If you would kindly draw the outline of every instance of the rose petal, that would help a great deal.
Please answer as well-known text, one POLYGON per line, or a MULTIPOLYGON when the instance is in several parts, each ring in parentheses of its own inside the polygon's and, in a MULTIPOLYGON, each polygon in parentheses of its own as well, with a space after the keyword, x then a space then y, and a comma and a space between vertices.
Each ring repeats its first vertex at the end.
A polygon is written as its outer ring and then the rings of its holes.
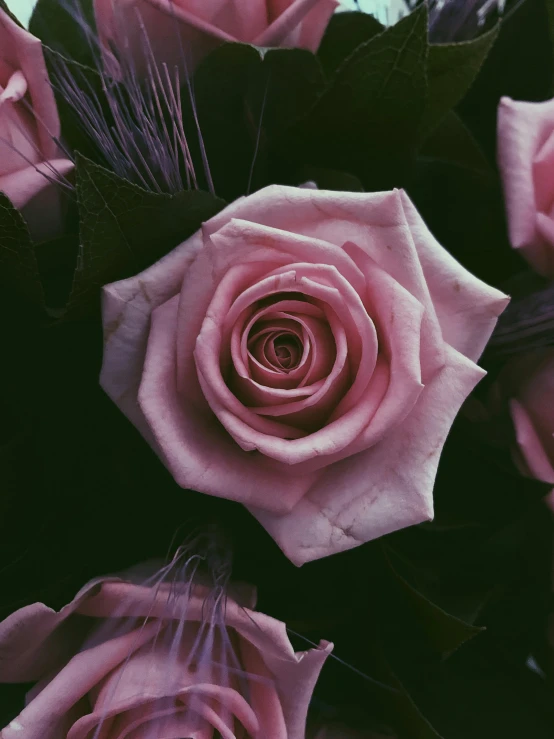
MULTIPOLYGON (((41 41, 12 20, 6 13, 0 11, 0 47, 2 55, 0 62, 0 70, 8 70, 10 78, 14 72, 20 72, 25 79, 32 108, 38 122, 37 132, 42 161, 59 158, 59 148, 56 142, 60 135, 60 124, 53 90, 49 82, 48 73, 43 53, 41 41)), ((8 81, 0 72, 0 87, 6 87, 8 81)))
POLYGON ((25 220, 35 241, 43 241, 58 235, 62 219, 61 212, 61 186, 52 180, 59 175, 60 180, 72 172, 74 165, 70 160, 60 159, 28 166, 6 175, 0 175, 0 191, 6 194, 15 207, 21 210, 25 220))
MULTIPOLYGON (((311 483, 311 476, 281 476, 277 482, 271 461, 262 456, 245 454, 216 420, 207 407, 198 386, 189 388, 189 395, 183 398, 177 391, 175 376, 175 333, 177 325, 178 296, 155 311, 153 315, 147 356, 139 396, 140 405, 154 436, 155 443, 178 484, 243 502, 256 500, 260 504, 264 501, 272 510, 281 511, 289 509, 305 492, 311 483), (266 490, 271 490, 269 497, 266 490)), ((259 420, 269 425, 270 421, 259 420)))
POLYGON ((288 558, 297 565, 348 549, 396 530, 432 519, 433 515, 432 489, 439 458, 446 436, 462 402, 485 373, 453 349, 447 347, 447 363, 422 393, 415 407, 405 421, 386 437, 386 441, 326 469, 325 473, 288 515, 274 516, 260 509, 248 507, 280 546, 288 558))
POLYGON ((252 41, 255 45, 264 47, 285 45, 287 39, 299 26, 303 22, 315 23, 316 27, 305 39, 310 45, 311 50, 315 52, 328 22, 339 2, 332 4, 327 0, 308 0, 295 0, 261 33, 252 41))
POLYGON ((524 406, 513 398, 510 404, 512 418, 516 431, 517 444, 527 466, 529 475, 547 483, 554 483, 554 467, 547 454, 542 441, 534 426, 532 421, 524 406))
POLYGON ((402 202, 429 290, 433 307, 438 318, 444 339, 451 346, 475 362, 480 357, 496 324, 498 317, 508 305, 509 298, 498 290, 486 284, 466 270, 436 241, 406 194, 402 192, 402 202))
POLYGON ((498 160, 503 182, 510 238, 513 247, 521 250, 522 254, 538 272, 546 276, 550 274, 551 260, 546 257, 553 246, 544 243, 537 232, 536 225, 536 215, 539 203, 545 203, 545 197, 551 196, 554 192, 551 186, 548 191, 542 191, 542 187, 548 185, 548 180, 539 179, 535 184, 533 170, 533 164, 537 155, 552 133, 554 126, 554 100, 539 103, 517 102, 505 97, 501 99, 498 111, 498 160), (536 184, 541 187, 541 191, 537 191, 536 184))

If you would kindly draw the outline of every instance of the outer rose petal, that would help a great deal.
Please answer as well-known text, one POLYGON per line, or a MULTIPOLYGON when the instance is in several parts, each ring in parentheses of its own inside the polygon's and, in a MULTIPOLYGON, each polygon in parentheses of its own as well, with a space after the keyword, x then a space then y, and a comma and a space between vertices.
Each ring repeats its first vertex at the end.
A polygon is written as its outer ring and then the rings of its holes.
POLYGON ((480 357, 495 327, 498 318, 511 299, 498 290, 484 283, 461 266, 435 239, 407 195, 403 191, 402 196, 403 206, 421 263, 434 308, 438 317, 444 339, 448 344, 475 362, 480 357))
MULTIPOLYGON (((534 180, 533 165, 536 156, 554 130, 554 100, 541 103, 517 102, 506 97, 501 100, 498 112, 498 160, 503 180, 510 238, 513 247, 521 250, 522 254, 539 273, 548 276, 554 276, 554 244, 547 242, 537 229, 536 218, 539 200, 543 200, 544 193, 537 193, 534 180)), ((551 195, 554 200, 554 174, 551 181, 551 195)))
POLYGON ((245 5, 241 0, 138 0, 95 0, 94 5, 97 24, 102 42, 130 54, 134 61, 144 66, 145 60, 143 33, 136 19, 139 13, 156 61, 180 66, 183 73, 191 74, 204 56, 221 43, 236 41, 264 46, 296 46, 316 51, 329 20, 337 5, 336 0, 288 0, 286 9, 275 19, 268 18, 268 4, 272 0, 256 0, 245 5))
MULTIPOLYGON (((542 442, 524 406, 516 400, 512 400, 510 404, 512 418, 516 432, 516 440, 526 466, 525 473, 544 482, 554 484, 554 467, 545 450, 542 442)), ((543 402, 548 403, 546 396, 543 402)))
POLYGON ((264 456, 245 453, 215 419, 198 386, 197 393, 199 405, 195 408, 192 404, 182 407, 175 383, 175 353, 177 317, 177 297, 155 310, 144 374, 139 393, 139 404, 148 420, 156 445, 176 480, 183 487, 201 487, 204 492, 246 503, 258 500, 260 490, 271 491, 266 504, 275 511, 286 512, 306 492, 313 480, 313 475, 277 474, 274 465, 264 456))
MULTIPOLYGON (((27 82, 28 92, 37 120, 42 123, 37 126, 41 152, 44 160, 55 159, 59 154, 58 147, 54 140, 60 136, 60 124, 53 91, 48 81, 48 74, 40 40, 35 37, 12 20, 7 14, 0 10, 0 70, 7 68, 12 73, 21 70, 27 82)), ((4 86, 6 82, 0 76, 0 85, 4 86)))
POLYGON ((0 176, 0 189, 21 212, 29 227, 31 234, 35 241, 44 241, 57 235, 61 221, 61 202, 59 185, 51 181, 54 176, 54 172, 63 177, 71 173, 75 165, 67 159, 59 159, 44 163, 25 167, 8 175, 0 176))
POLYGON ((448 432, 462 403, 485 373, 464 356, 449 347, 445 366, 432 382, 425 388, 410 415, 382 443, 328 468, 316 486, 286 516, 274 516, 258 509, 248 508, 277 542, 287 556, 297 565, 351 548, 399 529, 433 519, 433 486, 441 451, 448 432))
MULTIPOLYGON (((256 45, 265 47, 274 46, 297 46, 309 49, 315 53, 320 43, 328 23, 339 4, 338 0, 293 0, 289 7, 280 14, 254 41, 256 45)), ((283 6, 282 0, 268 0, 270 7, 283 6)))
MULTIPOLYGON (((72 602, 58 613, 38 603, 19 610, 0 624, 0 682, 32 681, 63 666, 69 656, 78 651, 80 642, 72 642, 67 638, 79 630, 81 642, 84 635, 83 628, 90 628, 90 619, 71 619, 72 614, 79 614, 95 618, 130 617, 168 618, 168 595, 163 589, 157 590, 154 600, 151 588, 140 587, 114 578, 101 578, 86 585, 72 602)), ((304 729, 309 702, 320 671, 333 646, 323 641, 316 649, 295 653, 288 637, 285 624, 263 614, 252 611, 233 600, 228 600, 226 606, 226 623, 259 650, 265 664, 275 680, 275 685, 281 701, 287 730, 287 739, 304 739, 304 729)), ((204 616, 204 599, 192 597, 187 603, 187 620, 200 621, 204 616)), ((51 705, 44 715, 36 717, 43 724, 37 732, 26 734, 31 739, 58 739, 59 734, 54 735, 45 730, 48 726, 51 705)), ((7 739, 15 739, 21 735, 17 728, 23 724, 21 716, 2 734, 7 739)), ((82 669, 75 676, 77 682, 88 680, 87 670, 82 669)), ((73 698, 81 686, 68 684, 67 688, 73 698)), ((184 611, 174 603, 173 614, 184 611)), ((154 620, 151 625, 155 627, 159 624, 154 620)))

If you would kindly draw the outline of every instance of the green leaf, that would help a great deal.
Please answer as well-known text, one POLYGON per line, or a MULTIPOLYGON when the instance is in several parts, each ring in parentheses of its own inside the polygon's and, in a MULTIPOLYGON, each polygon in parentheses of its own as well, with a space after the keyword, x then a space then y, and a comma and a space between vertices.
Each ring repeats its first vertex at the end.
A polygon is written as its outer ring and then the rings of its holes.
POLYGON ((426 138, 440 122, 445 115, 462 100, 474 81, 498 35, 498 26, 471 41, 457 43, 433 45, 429 46, 428 67, 428 80, 429 90, 428 101, 421 125, 421 134, 422 140, 426 138))
POLYGON ((224 208, 225 202, 203 191, 183 191, 174 196, 148 192, 79 156, 76 168, 77 193, 80 215, 80 246, 78 261, 68 306, 68 315, 73 316, 88 312, 98 302, 100 288, 106 283, 135 274, 155 262, 198 230, 202 223, 224 208))
POLYGON ((38 0, 29 23, 29 31, 41 40, 44 45, 60 53, 66 58, 90 67, 96 66, 96 59, 100 57, 92 0, 80 0, 74 3, 70 0, 66 2, 58 0, 38 0))
MULTIPOLYGON (((250 45, 233 43, 220 46, 203 61, 196 73, 194 83, 195 101, 205 150, 216 192, 229 200, 269 183, 270 178, 267 173, 267 145, 269 140, 289 127, 311 107, 324 88, 325 80, 319 61, 311 52, 300 49, 259 49, 250 45)), ((185 90, 183 98, 189 95, 185 90)))
POLYGON ((330 76, 361 44, 365 43, 384 30, 384 26, 372 16, 362 12, 354 11, 352 12, 342 12, 334 15, 328 25, 317 54, 326 73, 330 76))
POLYGON ((360 46, 339 69, 330 86, 309 113, 281 144, 281 155, 302 164, 348 172, 356 175, 367 189, 386 189, 402 185, 415 155, 419 125, 426 101, 427 7, 423 5, 395 25, 360 46))
POLYGON ((391 717, 397 730, 407 739, 445 739, 437 731, 420 709, 391 665, 383 648, 384 644, 378 644, 376 652, 372 661, 379 670, 378 675, 381 680, 395 689, 396 693, 394 694, 384 692, 380 695, 379 700, 383 707, 386 715, 391 717))
POLYGON ((407 566, 400 556, 389 547, 383 546, 383 553, 391 573, 408 598, 428 640, 443 656, 447 656, 456 650, 464 643, 484 630, 453 615, 428 598, 421 588, 421 577, 418 584, 419 588, 410 580, 414 575, 414 569, 407 566))
POLYGON ((25 222, 21 214, 4 194, 0 193, 0 282, 5 290, 14 293, 32 307, 42 308, 44 303, 44 296, 34 249, 34 245, 25 222))
POLYGON ((438 126, 426 140, 420 152, 420 156, 453 164, 482 174, 489 179, 494 176, 493 170, 473 135, 457 114, 452 109, 446 115, 438 126))
POLYGON ((419 708, 445 739, 489 739, 498 737, 504 739, 521 739, 525 737, 536 739, 551 739, 554 722, 554 711, 552 705, 551 685, 523 665, 519 666, 504 660, 500 654, 475 642, 458 652, 450 659, 439 664, 427 665, 422 670, 420 665, 410 664, 400 678, 419 708))

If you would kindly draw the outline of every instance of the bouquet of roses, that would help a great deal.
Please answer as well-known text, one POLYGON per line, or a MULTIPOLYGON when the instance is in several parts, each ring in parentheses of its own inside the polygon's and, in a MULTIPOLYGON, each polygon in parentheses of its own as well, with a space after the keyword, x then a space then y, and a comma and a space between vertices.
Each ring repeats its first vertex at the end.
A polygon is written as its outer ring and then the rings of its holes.
POLYGON ((499 3, 461 0, 338 6, 337 0, 39 0, 26 28, 0 0, 0 317, 3 352, 0 391, 0 726, 2 739, 456 739, 551 737, 554 726, 554 636, 551 575, 554 468, 554 274, 554 9, 544 0, 499 3))

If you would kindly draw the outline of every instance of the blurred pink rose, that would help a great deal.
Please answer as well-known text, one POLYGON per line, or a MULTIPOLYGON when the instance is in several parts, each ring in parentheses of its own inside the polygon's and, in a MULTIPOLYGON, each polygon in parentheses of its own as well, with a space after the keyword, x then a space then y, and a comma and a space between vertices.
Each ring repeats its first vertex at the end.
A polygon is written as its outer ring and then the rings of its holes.
POLYGON ((0 8, 0 189, 23 214, 34 237, 38 240, 53 236, 60 227, 61 214, 59 186, 53 182, 57 174, 65 175, 74 167, 69 160, 61 158, 59 149, 54 139, 60 136, 60 127, 55 99, 50 85, 40 41, 21 27, 0 8))
POLYGON ((475 365, 508 298, 469 274, 436 242, 405 193, 342 193, 272 186, 237 201, 204 225, 203 229, 142 274, 104 288, 105 352, 100 384, 158 452, 180 486, 245 503, 293 562, 298 564, 350 548, 400 528, 433 518, 433 483, 443 443, 461 403, 485 373, 475 365))
POLYGON ((513 247, 519 249, 535 270, 543 276, 554 277, 554 100, 540 103, 519 102, 503 97, 498 110, 498 155, 504 186, 510 238, 513 247))
POLYGON ((498 382, 499 389, 503 397, 510 399, 510 409, 516 432, 517 448, 516 459, 523 473, 548 483, 554 484, 554 349, 548 348, 529 353, 511 360, 501 373, 498 382))
POLYGON ((199 61, 214 48, 224 42, 238 41, 264 47, 298 47, 316 51, 329 21, 338 4, 336 0, 94 0, 95 14, 100 36, 106 46, 116 49, 116 54, 132 58, 137 65, 149 60, 148 45, 157 63, 167 62, 171 68, 175 64, 191 73, 199 61))
POLYGON ((275 739, 304 739, 307 709, 315 683, 332 646, 323 641, 319 648, 296 654, 289 641, 284 624, 228 599, 221 605, 221 625, 205 598, 187 588, 180 592, 164 586, 147 588, 112 578, 91 582, 59 614, 39 603, 18 610, 0 625, 0 682, 39 682, 28 695, 25 709, 1 733, 2 739, 80 739, 130 737, 145 739, 172 739, 179 737, 206 739, 216 733, 229 739, 263 737, 275 739))

